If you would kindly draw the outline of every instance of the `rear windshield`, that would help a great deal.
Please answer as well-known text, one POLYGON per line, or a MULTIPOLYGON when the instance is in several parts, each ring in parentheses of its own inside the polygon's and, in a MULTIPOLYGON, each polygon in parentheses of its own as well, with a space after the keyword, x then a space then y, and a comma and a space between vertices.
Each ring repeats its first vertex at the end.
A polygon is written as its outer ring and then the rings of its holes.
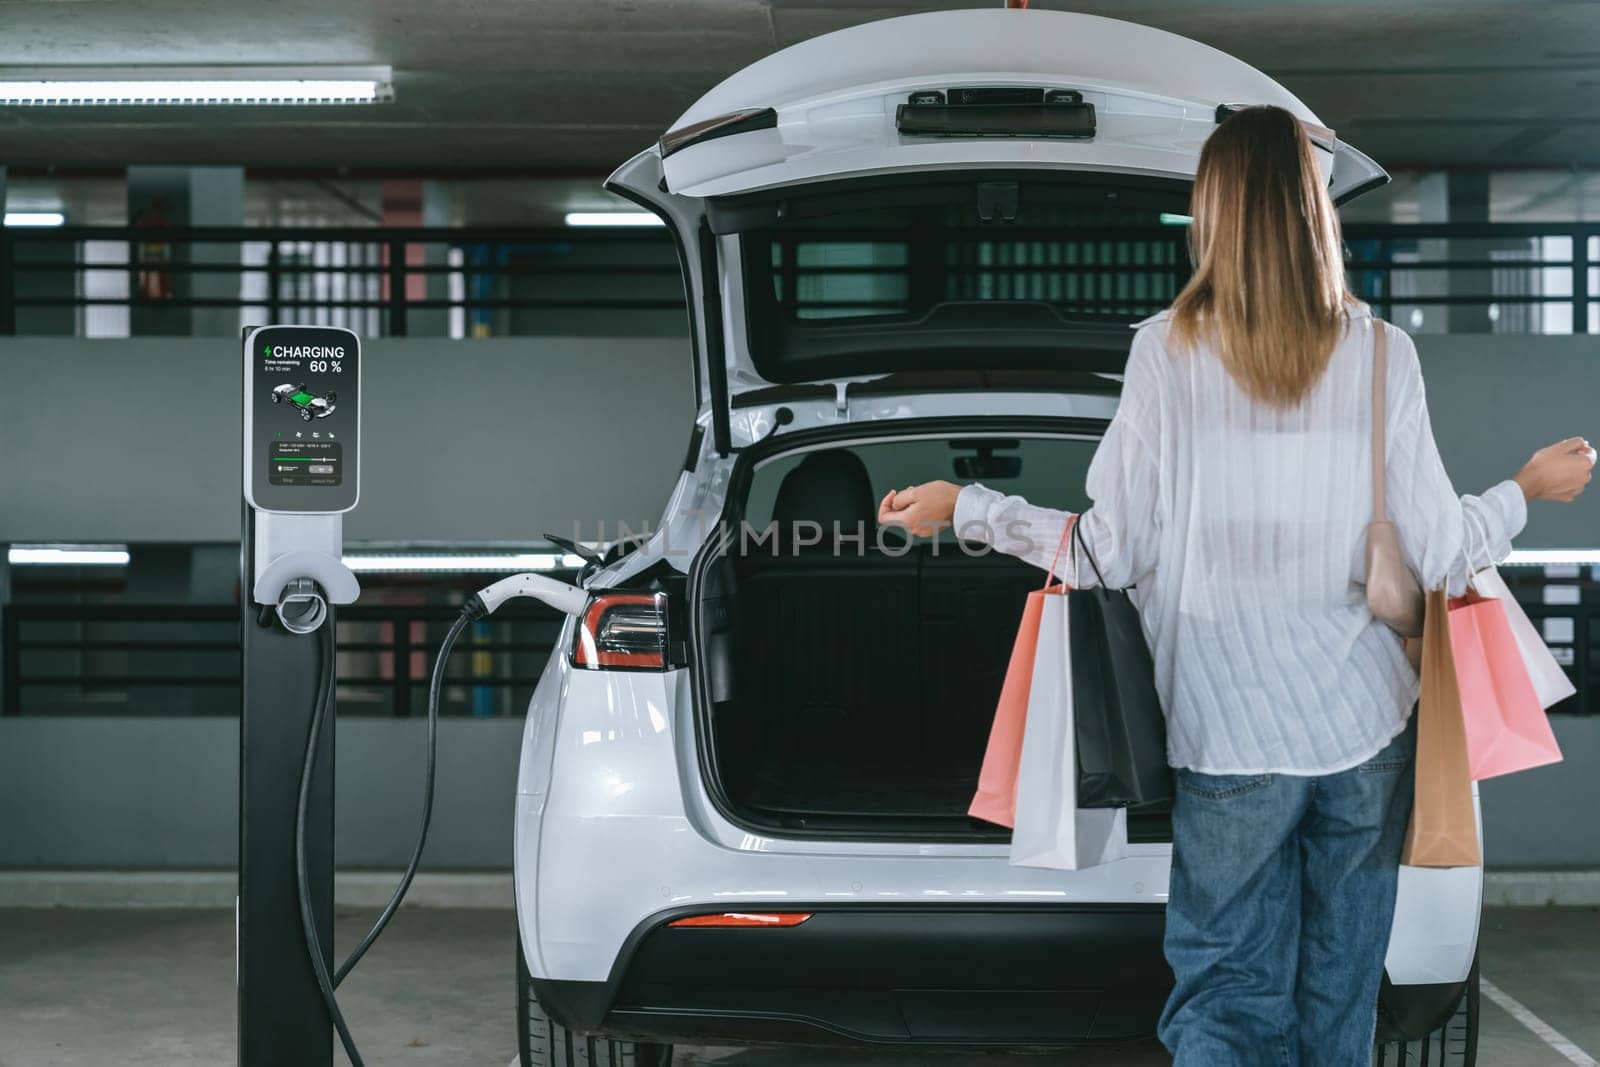
POLYGON ((1109 183, 1062 175, 1053 181, 1034 176, 985 175, 896 187, 818 192, 773 202, 765 214, 752 204, 737 216, 751 355, 758 370, 771 381, 792 381, 903 370, 1042 369, 1119 370, 1126 355, 1127 325, 1167 306, 1188 277, 1186 185, 1109 183))
MULTIPOLYGON (((860 469, 868 485, 855 495, 876 503, 888 490, 935 479, 978 481, 1005 493, 1019 495, 1038 505, 1080 512, 1090 505, 1082 487, 1098 441, 1081 438, 974 435, 867 442, 833 446, 828 450, 851 452, 860 462, 860 469)), ((755 530, 764 530, 775 520, 776 504, 787 476, 817 449, 779 455, 761 463, 753 473, 743 517, 755 530)), ((938 539, 949 544, 956 539, 955 531, 945 528, 938 539)), ((875 514, 859 516, 868 531, 875 527, 875 514)), ((842 519, 836 513, 811 517, 825 523, 842 519)))

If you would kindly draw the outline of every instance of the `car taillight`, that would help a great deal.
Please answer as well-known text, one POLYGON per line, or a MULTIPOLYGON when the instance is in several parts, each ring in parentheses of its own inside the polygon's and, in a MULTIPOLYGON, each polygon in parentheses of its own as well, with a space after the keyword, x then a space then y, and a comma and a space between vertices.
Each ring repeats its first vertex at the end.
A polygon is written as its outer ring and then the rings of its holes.
POLYGON ((590 602, 579 622, 572 651, 572 665, 589 669, 665 670, 668 665, 668 619, 666 594, 597 594, 590 602))
POLYGON ((812 913, 718 913, 690 916, 671 921, 668 926, 675 927, 718 928, 738 928, 767 927, 780 928, 797 926, 808 920, 812 913))

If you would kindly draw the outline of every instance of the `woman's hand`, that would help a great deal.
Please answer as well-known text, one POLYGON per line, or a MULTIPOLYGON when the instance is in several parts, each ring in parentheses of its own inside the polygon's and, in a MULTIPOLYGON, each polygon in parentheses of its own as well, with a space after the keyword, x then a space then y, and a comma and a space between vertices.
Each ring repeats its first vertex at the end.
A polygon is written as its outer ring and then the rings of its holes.
POLYGON ((1584 438, 1574 437, 1537 451, 1515 477, 1527 500, 1546 500, 1569 502, 1581 494, 1591 478, 1596 461, 1596 452, 1584 438))
POLYGON ((878 519, 880 525, 899 526, 907 529, 916 536, 929 537, 937 536, 940 530, 949 527, 953 521, 956 499, 962 487, 948 481, 933 481, 887 493, 880 503, 878 519))

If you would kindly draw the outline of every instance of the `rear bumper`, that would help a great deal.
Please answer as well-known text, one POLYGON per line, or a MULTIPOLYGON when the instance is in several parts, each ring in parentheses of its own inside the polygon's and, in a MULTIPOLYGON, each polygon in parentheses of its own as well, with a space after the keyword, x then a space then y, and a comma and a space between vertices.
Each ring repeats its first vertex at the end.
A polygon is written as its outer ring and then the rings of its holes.
POLYGON ((851 1044, 916 1043, 933 1045, 1044 1046, 1130 1040, 1151 1034, 1172 979, 1160 949, 1165 910, 1158 906, 798 906, 786 902, 781 910, 811 910, 811 919, 791 929, 672 928, 671 919, 707 911, 704 907, 660 913, 636 930, 607 982, 533 981, 541 1005, 557 1021, 577 1030, 658 1042, 851 1044))

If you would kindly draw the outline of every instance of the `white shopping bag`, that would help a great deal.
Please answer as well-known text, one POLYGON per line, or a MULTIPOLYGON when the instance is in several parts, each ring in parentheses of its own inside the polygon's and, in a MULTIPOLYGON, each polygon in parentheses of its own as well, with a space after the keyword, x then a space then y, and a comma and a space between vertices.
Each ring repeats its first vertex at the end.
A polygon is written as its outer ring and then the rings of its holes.
POLYGON ((1127 856, 1126 808, 1078 809, 1076 804, 1077 766, 1072 695, 1067 595, 1046 595, 1044 599, 1017 779, 1015 821, 1009 858, 1012 865, 1074 870, 1110 862, 1127 856))
POLYGON ((1551 653, 1541 635, 1520 607, 1495 567, 1490 567, 1472 576, 1471 587, 1481 596, 1501 600, 1511 631, 1542 707, 1547 709, 1577 692, 1566 673, 1551 653))

